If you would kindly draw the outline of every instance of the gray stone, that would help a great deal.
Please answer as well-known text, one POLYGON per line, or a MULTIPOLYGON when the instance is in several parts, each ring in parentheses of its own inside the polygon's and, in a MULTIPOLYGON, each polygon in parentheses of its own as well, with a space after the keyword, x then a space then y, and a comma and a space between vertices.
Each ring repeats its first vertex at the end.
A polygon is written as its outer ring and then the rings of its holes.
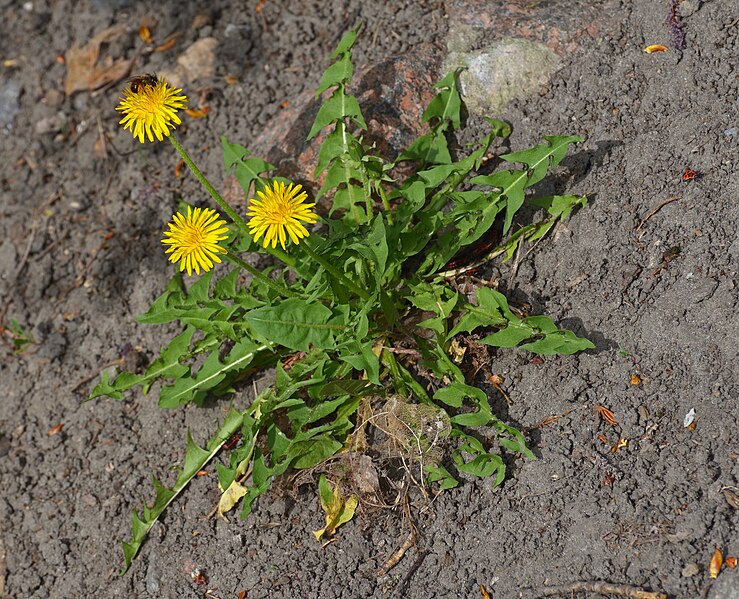
POLYGON ((0 88, 0 123, 8 130, 12 129, 12 122, 19 110, 19 100, 21 88, 20 82, 16 81, 10 81, 0 88))
MULTIPOLYGON (((461 90, 468 110, 472 113, 486 115, 500 111, 513 99, 526 97, 547 81, 549 77, 560 66, 560 58, 543 44, 516 37, 507 37, 483 49, 469 52, 451 51, 445 61, 443 71, 446 72, 458 68, 465 69, 460 75, 461 90)), ((448 48, 459 48, 465 43, 461 33, 457 33, 455 39, 450 39, 447 43, 448 48)))

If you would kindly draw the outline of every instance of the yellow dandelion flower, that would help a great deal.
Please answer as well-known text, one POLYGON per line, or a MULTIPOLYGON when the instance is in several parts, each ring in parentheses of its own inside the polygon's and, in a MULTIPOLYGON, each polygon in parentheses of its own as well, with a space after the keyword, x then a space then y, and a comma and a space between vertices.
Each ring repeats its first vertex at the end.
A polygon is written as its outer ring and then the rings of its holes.
POLYGON ((300 221, 310 224, 317 222, 317 217, 311 210, 315 203, 305 203, 307 195, 300 184, 291 184, 287 186, 283 182, 274 181, 271 189, 268 185, 263 191, 257 191, 258 199, 252 198, 247 214, 249 218, 248 227, 256 243, 264 235, 262 243, 265 248, 271 244, 275 249, 278 240, 284 250, 288 234, 295 245, 310 234, 300 221))
POLYGON ((221 263, 218 253, 226 254, 226 250, 218 243, 228 237, 228 229, 224 220, 218 220, 219 215, 214 210, 197 208, 193 209, 188 206, 187 217, 177 212, 169 224, 169 231, 165 231, 162 243, 170 246, 165 253, 170 254, 168 258, 170 262, 175 263, 180 262, 180 271, 187 270, 187 274, 191 276, 193 269, 198 276, 201 268, 205 273, 212 269, 215 262, 221 263))
POLYGON ((124 90, 124 95, 116 109, 124 114, 120 122, 127 129, 131 130, 133 136, 143 143, 145 134, 150 142, 154 142, 154 136, 159 141, 170 134, 170 129, 173 129, 182 122, 177 115, 178 110, 186 108, 187 99, 186 95, 180 95, 181 89, 171 87, 163 80, 157 79, 155 75, 145 75, 132 79, 130 87, 124 90))

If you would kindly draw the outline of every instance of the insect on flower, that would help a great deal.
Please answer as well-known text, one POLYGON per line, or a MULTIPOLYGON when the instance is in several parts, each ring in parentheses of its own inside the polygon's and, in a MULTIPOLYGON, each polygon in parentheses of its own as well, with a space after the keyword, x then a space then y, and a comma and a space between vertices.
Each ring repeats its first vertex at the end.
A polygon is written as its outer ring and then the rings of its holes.
POLYGON ((159 84, 159 79, 155 73, 149 73, 147 74, 139 75, 129 79, 129 84, 130 90, 134 93, 138 93, 143 87, 147 86, 151 87, 155 87, 159 84))

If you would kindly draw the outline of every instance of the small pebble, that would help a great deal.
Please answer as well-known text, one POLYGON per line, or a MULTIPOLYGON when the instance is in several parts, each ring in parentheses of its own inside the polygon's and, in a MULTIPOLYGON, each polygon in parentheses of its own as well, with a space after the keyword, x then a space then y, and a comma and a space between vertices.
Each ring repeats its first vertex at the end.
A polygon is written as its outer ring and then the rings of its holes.
POLYGON ((700 572, 700 566, 696 563, 688 563, 682 570, 682 576, 686 578, 694 576, 700 572))
POLYGON ((735 137, 739 131, 737 127, 731 127, 733 128, 728 128, 724 130, 724 135, 731 138, 735 137))

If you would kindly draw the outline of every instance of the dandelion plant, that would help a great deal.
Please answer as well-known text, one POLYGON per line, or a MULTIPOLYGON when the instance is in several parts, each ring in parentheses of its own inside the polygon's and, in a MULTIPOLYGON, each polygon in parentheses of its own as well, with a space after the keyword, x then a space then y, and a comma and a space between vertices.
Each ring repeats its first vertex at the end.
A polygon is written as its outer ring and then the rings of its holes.
MULTIPOLYGON (((535 197, 526 192, 561 161, 577 137, 549 136, 538 146, 498 157, 501 166, 490 173, 493 140, 510 135, 508 124, 488 118, 489 132, 465 153, 450 144, 450 134, 462 127, 462 103, 455 71, 444 76, 422 118, 429 130, 391 161, 364 140, 367 126, 356 98, 350 94, 355 29, 342 37, 316 93, 324 99, 308 138, 323 138, 313 176, 319 184, 302 186, 275 175, 275 168, 224 136, 221 141, 226 170, 234 173, 249 201, 247 210, 228 204, 202 173, 174 134, 186 97, 163 81, 143 78, 126 90, 119 106, 125 127, 141 142, 167 137, 221 210, 193 208, 175 215, 163 239, 169 259, 180 266, 163 293, 138 320, 149 325, 177 321, 183 328, 143 373, 105 372, 90 396, 120 398, 134 386, 148 392, 157 383, 160 408, 174 408, 220 396, 233 400, 227 417, 202 450, 189 437, 183 467, 172 490, 155 481, 155 503, 133 518, 133 539, 123 547, 127 570, 155 520, 198 471, 215 458, 221 497, 217 512, 224 514, 240 504, 243 518, 275 478, 294 471, 321 468, 326 462, 367 451, 367 428, 375 427, 392 439, 395 453, 417 485, 442 490, 457 487, 461 475, 484 477, 499 485, 507 474, 502 454, 534 458, 522 433, 494 413, 488 396, 459 365, 464 347, 515 347, 539 354, 570 354, 593 347, 593 343, 559 327, 547 316, 532 316, 513 306, 494 284, 480 285, 474 295, 459 292, 457 278, 465 269, 501 255, 507 260, 525 240, 536 241, 588 200, 574 195, 535 197), (244 406, 238 392, 247 374, 274 366, 274 384, 244 406), (504 239, 471 264, 461 265, 456 257, 493 228, 499 227, 504 239), (525 224, 516 219, 525 203, 543 212, 543 219, 525 224), (254 268, 242 258, 248 252, 267 253, 265 269, 254 268), (233 433, 240 433, 240 443, 219 454, 233 433)), ((324 504, 340 483, 336 473, 331 486, 321 477, 324 504)))

